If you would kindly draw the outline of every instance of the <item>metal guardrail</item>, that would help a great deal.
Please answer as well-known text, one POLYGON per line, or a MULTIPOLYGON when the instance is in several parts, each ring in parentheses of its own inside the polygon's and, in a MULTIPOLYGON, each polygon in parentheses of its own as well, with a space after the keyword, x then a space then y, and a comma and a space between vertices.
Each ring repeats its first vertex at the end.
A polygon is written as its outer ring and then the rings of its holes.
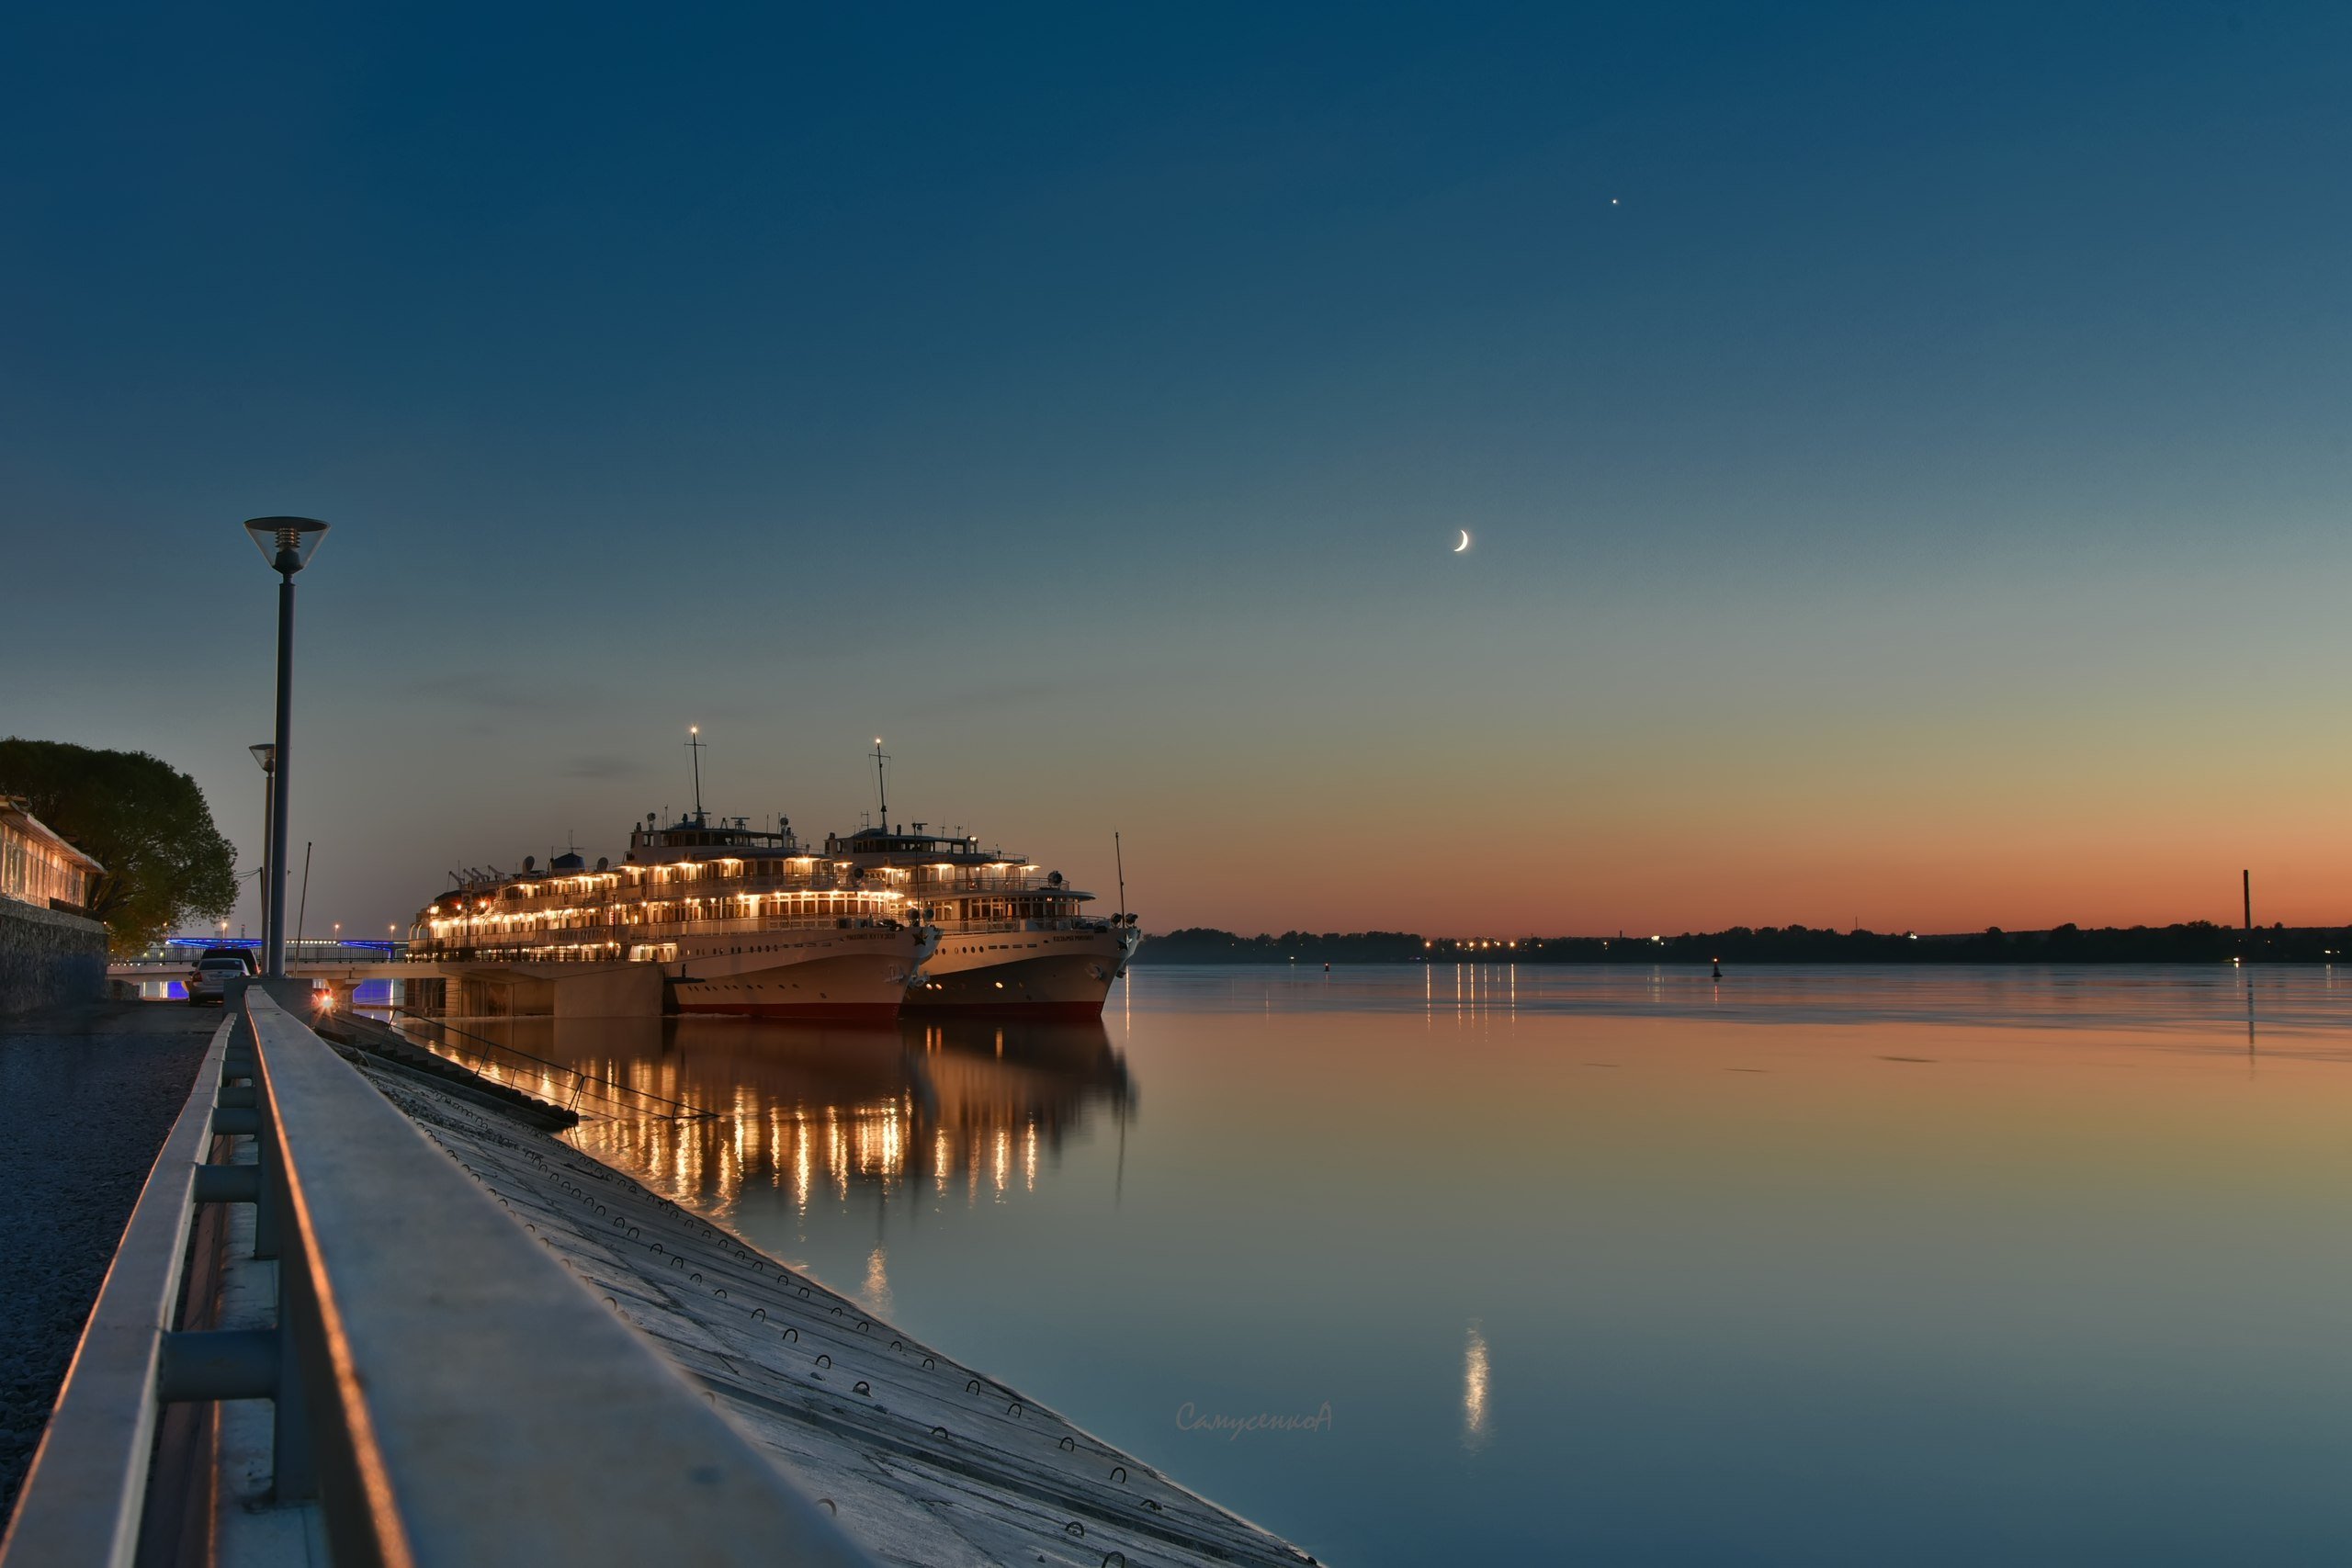
POLYGON ((745 1438, 353 1068, 254 984, 222 1026, 141 1194, 96 1303, 0 1552, 0 1568, 127 1566, 137 1552, 161 1409, 169 1403, 267 1397, 275 1403, 274 1487, 281 1503, 314 1498, 338 1566, 540 1562, 867 1565, 868 1560, 745 1438), (254 1257, 277 1257, 277 1326, 272 1329, 180 1333, 183 1268, 198 1204, 255 1202, 254 1257), (214 1134, 254 1135, 260 1166, 203 1164, 214 1134))

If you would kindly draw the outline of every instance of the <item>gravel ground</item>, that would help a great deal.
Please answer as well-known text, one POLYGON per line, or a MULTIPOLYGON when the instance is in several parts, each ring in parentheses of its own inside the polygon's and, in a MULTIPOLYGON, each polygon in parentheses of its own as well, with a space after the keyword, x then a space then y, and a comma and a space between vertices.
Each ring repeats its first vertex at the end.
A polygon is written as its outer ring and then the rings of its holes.
POLYGON ((0 1025, 0 1179, 8 1184, 0 1204, 0 1520, 7 1517, 122 1230, 221 1015, 219 1009, 157 1003, 111 1003, 0 1025))

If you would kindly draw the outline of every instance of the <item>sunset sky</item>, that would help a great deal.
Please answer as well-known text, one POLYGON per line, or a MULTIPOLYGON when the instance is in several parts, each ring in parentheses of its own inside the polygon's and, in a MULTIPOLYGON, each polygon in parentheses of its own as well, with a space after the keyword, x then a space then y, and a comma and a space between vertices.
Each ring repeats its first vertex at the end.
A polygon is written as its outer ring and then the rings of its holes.
POLYGON ((2352 10, 2199 2, 2175 6, 1425 7, 695 8, 18 7, 0 25, 0 484, 10 654, 0 732, 152 750, 196 774, 250 868, 260 839, 275 582, 237 524, 263 513, 333 523, 302 589, 293 839, 316 841, 308 934, 401 927, 451 869, 560 848, 618 855, 630 818, 689 805, 685 726, 702 725, 711 810, 847 830, 872 807, 872 738, 893 754, 892 818, 969 827, 1109 895, 1115 828, 1143 924, 1554 933, 1801 923, 1898 930, 2235 919, 2242 866, 2264 922, 2351 921, 2352 661, 2352 10))

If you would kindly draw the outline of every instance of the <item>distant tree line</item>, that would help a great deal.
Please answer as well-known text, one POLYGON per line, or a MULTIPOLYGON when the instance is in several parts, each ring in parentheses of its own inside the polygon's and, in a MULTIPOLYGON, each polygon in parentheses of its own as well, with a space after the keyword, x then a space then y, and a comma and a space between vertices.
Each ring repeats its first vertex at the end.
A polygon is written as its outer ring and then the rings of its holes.
POLYGON ((1277 935, 1243 936, 1213 928, 1189 928, 1148 938, 1137 951, 1136 961, 1172 964, 1264 963, 1310 962, 1385 963, 1417 962, 1426 956, 1424 938, 1415 933, 1389 932, 1318 933, 1289 931, 1277 935))
POLYGON ((2156 927, 2083 929, 2070 922, 2047 931, 1932 934, 1835 931, 1794 925, 1647 937, 1430 938, 1408 932, 1290 932, 1248 936, 1212 928, 1187 928, 1148 939, 1136 954, 1138 964, 1519 962, 1532 964, 2079 964, 2274 962, 2324 963, 2352 952, 2352 928, 2256 928, 2252 932, 2206 920, 2156 927))

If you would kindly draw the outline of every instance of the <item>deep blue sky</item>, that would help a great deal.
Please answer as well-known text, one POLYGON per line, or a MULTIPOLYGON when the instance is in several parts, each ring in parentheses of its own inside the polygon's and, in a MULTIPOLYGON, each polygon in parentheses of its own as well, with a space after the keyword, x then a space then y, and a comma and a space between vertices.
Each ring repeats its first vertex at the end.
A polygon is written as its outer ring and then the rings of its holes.
POLYGON ((2239 864, 2255 863, 2280 918, 2347 919, 2339 712, 2352 559, 2352 11, 2195 6, 1441 7, 701 10, 16 7, 0 25, 0 465, 15 662, 0 730, 153 750, 195 773, 248 847, 260 812, 245 744, 266 735, 270 580, 235 525, 254 513, 308 512, 336 525, 306 581, 298 838, 321 841, 311 923, 403 921, 453 863, 510 863, 565 837, 609 853, 630 816, 684 805, 683 727, 706 727, 716 809, 854 827, 876 732, 899 759, 894 816, 969 823, 1101 885, 1118 825, 1148 921, 1566 930, 1746 921, 1932 926, 2230 914, 2239 864))

